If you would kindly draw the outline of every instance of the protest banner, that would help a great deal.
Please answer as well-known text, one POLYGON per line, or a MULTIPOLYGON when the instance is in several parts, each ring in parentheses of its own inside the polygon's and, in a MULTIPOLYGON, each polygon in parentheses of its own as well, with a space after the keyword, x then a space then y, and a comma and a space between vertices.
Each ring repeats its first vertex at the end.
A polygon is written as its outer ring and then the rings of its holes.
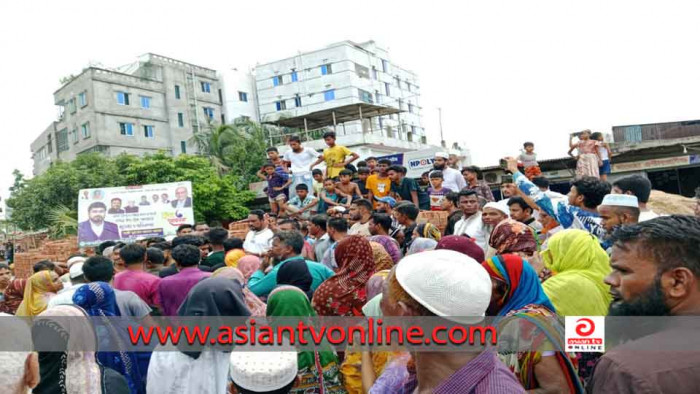
POLYGON ((94 246, 108 240, 130 242, 152 237, 166 237, 175 235, 179 225, 187 223, 194 224, 194 218, 191 182, 186 182, 80 190, 78 204, 78 242, 80 247, 94 246))

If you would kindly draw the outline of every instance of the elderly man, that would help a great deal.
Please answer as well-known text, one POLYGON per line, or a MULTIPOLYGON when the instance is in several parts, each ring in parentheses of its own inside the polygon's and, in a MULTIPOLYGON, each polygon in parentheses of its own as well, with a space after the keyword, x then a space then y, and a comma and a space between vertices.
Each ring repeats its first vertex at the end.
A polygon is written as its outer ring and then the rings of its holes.
MULTIPOLYGON (((610 286, 614 301, 610 304, 609 316, 682 316, 690 318, 700 314, 700 219, 687 216, 666 216, 617 229, 613 235, 613 245, 610 263, 612 271, 604 281, 610 286)), ((615 348, 609 349, 596 365, 593 376, 588 385, 588 393, 697 393, 700 386, 700 352, 691 348, 697 341, 697 328, 685 328, 676 320, 664 318, 667 323, 665 327, 615 348)), ((632 329, 632 326, 625 326, 625 330, 632 329)))
MULTIPOLYGON (((448 250, 435 250, 407 256, 392 270, 385 282, 380 304, 384 316, 414 317, 419 316, 438 316, 462 324, 473 324, 481 321, 490 302, 492 286, 488 273, 477 261, 463 254, 448 250)), ((494 351, 488 349, 480 352, 418 352, 414 354, 417 374, 417 393, 524 393, 524 390, 513 374, 499 359, 494 351)))
POLYGON ((181 186, 176 189, 175 193, 176 199, 171 202, 171 206, 174 208, 180 209, 184 208, 188 208, 192 206, 192 199, 188 195, 188 188, 181 186))
POLYGON ((460 171, 449 167, 447 164, 449 159, 449 154, 445 152, 436 152, 433 167, 435 171, 442 171, 444 180, 443 187, 455 191, 459 191, 467 186, 466 182, 460 171))

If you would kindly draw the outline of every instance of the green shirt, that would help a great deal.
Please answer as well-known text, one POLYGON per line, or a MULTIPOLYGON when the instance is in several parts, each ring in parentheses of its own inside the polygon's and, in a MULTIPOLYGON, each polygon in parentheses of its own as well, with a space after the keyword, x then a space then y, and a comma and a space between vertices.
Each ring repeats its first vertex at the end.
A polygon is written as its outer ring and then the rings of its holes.
MULTIPOLYGON (((298 255, 289 259, 287 259, 275 265, 270 272, 266 274, 259 270, 258 270, 252 274, 248 281, 248 287, 256 296, 267 296, 277 285, 277 273, 280 267, 288 261, 298 258, 298 255)), ((312 277, 312 290, 316 290, 320 284, 335 274, 329 267, 309 260, 305 260, 310 273, 312 277)))
POLYGON ((212 252, 205 260, 200 263, 200 265, 204 265, 206 266, 213 267, 220 264, 225 264, 225 252, 223 251, 219 251, 215 252, 212 252))
POLYGON ((417 183, 414 179, 410 178, 403 178, 400 185, 392 182, 391 187, 391 191, 399 195, 403 201, 412 202, 411 192, 416 190, 419 204, 419 209, 424 210, 430 210, 430 202, 428 194, 420 189, 417 183))

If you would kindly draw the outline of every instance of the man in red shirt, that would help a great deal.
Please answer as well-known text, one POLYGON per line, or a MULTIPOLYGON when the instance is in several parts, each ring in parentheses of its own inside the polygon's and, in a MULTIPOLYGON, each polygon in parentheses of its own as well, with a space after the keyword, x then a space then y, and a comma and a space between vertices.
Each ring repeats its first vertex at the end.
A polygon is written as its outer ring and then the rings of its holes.
POLYGON ((128 244, 119 250, 120 256, 125 265, 125 270, 117 274, 114 279, 114 289, 132 291, 137 294, 140 298, 150 306, 160 306, 160 301, 158 293, 158 287, 161 280, 160 278, 145 271, 146 253, 146 249, 142 246, 138 244, 128 244))

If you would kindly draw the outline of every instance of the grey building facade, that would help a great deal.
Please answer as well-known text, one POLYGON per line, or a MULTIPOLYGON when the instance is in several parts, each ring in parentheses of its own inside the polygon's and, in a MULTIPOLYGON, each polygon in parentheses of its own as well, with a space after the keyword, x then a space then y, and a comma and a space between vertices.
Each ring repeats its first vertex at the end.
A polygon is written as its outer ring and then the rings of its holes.
POLYGON ((73 160, 79 153, 100 152, 108 156, 115 156, 122 153, 141 155, 163 151, 169 154, 193 153, 192 134, 212 123, 225 123, 223 87, 216 71, 173 59, 149 53, 140 57, 136 62, 113 70, 90 67, 66 83, 54 93, 54 101, 59 110, 58 119, 50 124, 31 145, 35 174, 40 174, 58 160, 67 161, 73 160))

